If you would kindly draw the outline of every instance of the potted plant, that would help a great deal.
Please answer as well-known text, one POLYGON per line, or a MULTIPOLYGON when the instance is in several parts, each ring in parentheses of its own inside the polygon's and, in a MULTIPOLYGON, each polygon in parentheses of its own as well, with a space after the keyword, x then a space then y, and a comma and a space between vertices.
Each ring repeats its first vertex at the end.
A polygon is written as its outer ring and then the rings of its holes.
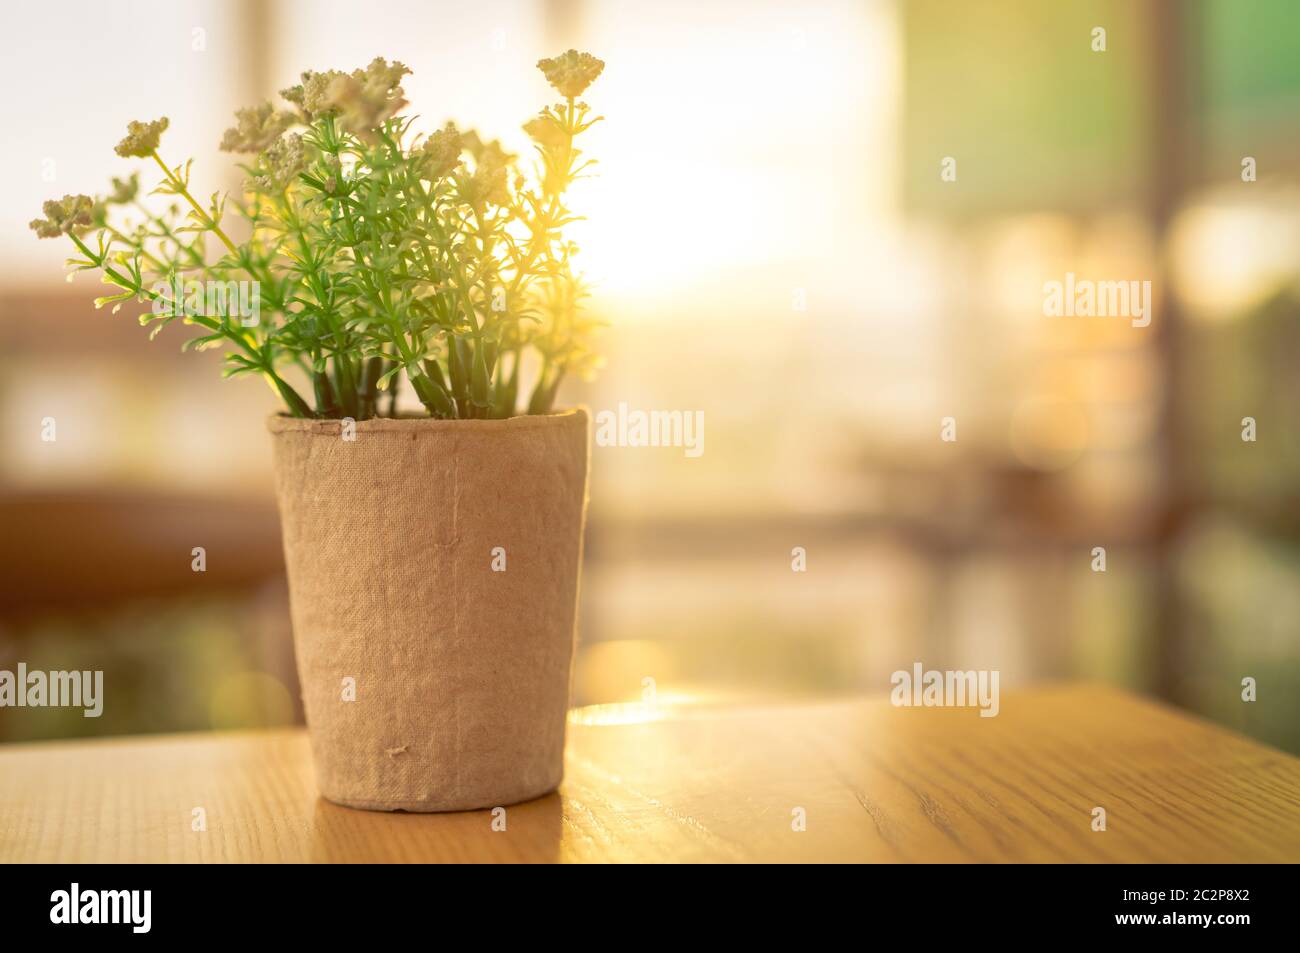
POLYGON ((154 165, 170 207, 158 212, 139 199, 139 173, 114 181, 106 197, 75 195, 46 203, 33 227, 41 237, 68 236, 78 250, 70 269, 99 271, 114 291, 94 304, 148 303, 139 320, 155 334, 176 321, 199 329, 185 347, 225 347, 226 376, 260 375, 285 404, 269 421, 299 670, 320 790, 330 801, 361 808, 417 811, 474 810, 546 794, 560 783, 587 487, 588 419, 584 410, 552 410, 561 381, 594 370, 582 284, 573 269, 565 190, 589 168, 574 140, 598 120, 579 98, 604 67, 600 59, 571 50, 538 65, 563 99, 524 124, 537 153, 530 175, 499 144, 449 124, 422 137, 403 113, 405 65, 377 58, 362 70, 303 73, 301 83, 281 92, 286 103, 241 110, 220 146, 248 156, 243 194, 199 199, 190 188, 190 164, 172 166, 159 153, 168 119, 131 123, 116 152, 154 165), (403 378, 420 404, 419 413, 403 413, 396 399, 403 378), (246 225, 228 230, 231 208, 246 225))

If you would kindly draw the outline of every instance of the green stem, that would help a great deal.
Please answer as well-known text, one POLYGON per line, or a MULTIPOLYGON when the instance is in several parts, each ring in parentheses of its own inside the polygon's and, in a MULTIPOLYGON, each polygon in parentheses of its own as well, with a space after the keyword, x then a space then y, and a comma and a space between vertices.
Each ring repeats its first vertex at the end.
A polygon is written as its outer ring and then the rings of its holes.
POLYGON ((132 203, 145 216, 146 220, 157 226, 161 231, 163 236, 176 244, 178 251, 182 251, 187 254, 193 264, 200 269, 207 269, 207 264, 202 255, 192 245, 182 240, 161 217, 155 215, 137 200, 132 203))
POLYGON ((201 220, 223 243, 232 254, 238 254, 237 248, 215 220, 197 202, 189 192, 185 185, 172 171, 160 157, 155 150, 151 156, 163 171, 168 181, 176 193, 184 197, 199 216, 201 220))
MULTIPOLYGON (((243 349, 261 365, 262 372, 273 388, 285 401, 296 417, 314 417, 311 408, 291 386, 277 375, 267 360, 265 353, 248 343, 242 335, 232 335, 222 322, 190 316, 190 320, 221 334, 243 349)), ((88 260, 96 264, 112 282, 122 289, 154 301, 162 297, 155 292, 129 280, 103 261, 101 257, 91 251, 76 235, 69 232, 69 237, 88 260)))

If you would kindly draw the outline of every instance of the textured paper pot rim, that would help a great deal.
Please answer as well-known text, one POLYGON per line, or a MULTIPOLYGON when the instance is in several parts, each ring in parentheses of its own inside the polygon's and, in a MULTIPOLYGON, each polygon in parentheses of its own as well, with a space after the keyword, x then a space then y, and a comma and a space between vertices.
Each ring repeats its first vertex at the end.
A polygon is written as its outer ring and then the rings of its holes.
MULTIPOLYGON (((578 407, 541 415, 523 415, 501 419, 439 419, 428 417, 380 417, 354 421, 357 433, 398 432, 411 433, 449 431, 475 431, 504 433, 570 423, 585 425, 588 415, 585 407, 578 407)), ((340 432, 344 422, 341 418, 320 419, 292 417, 281 412, 267 417, 267 428, 271 433, 304 432, 335 436, 340 432)))

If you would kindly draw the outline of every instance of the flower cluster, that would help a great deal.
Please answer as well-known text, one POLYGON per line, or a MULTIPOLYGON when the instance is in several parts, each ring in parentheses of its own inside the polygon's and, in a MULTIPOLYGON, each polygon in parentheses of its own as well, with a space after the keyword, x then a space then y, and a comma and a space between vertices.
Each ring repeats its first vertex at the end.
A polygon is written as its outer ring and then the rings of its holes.
POLYGON ((541 112, 538 116, 524 124, 523 128, 534 141, 544 148, 556 148, 565 141, 566 133, 562 119, 548 107, 541 112))
POLYGON ((463 138, 453 122, 448 122, 444 128, 431 134, 422 145, 421 150, 429 160, 429 177, 433 179, 443 178, 460 165, 464 142, 463 138))
POLYGON ((30 226, 40 238, 54 238, 66 234, 74 234, 93 225, 92 212, 95 204, 93 199, 85 195, 65 195, 62 199, 45 201, 42 208, 45 218, 32 220, 30 226))
POLYGON ((269 192, 278 192, 284 190, 304 168, 307 162, 307 156, 302 136, 295 133, 276 140, 263 152, 260 172, 252 181, 263 190, 269 192))
POLYGON ((139 173, 132 173, 127 179, 121 179, 114 176, 111 180, 111 192, 105 200, 109 204, 123 205, 133 202, 139 193, 139 173))
POLYGON ((169 127, 169 119, 164 116, 157 120, 147 122, 129 121, 127 134, 115 147, 116 154, 122 157, 136 157, 147 158, 157 151, 162 133, 169 127))
POLYGON ((505 151, 498 140, 483 141, 474 130, 461 135, 462 145, 474 160, 474 171, 459 180, 461 198, 472 207, 479 207, 488 202, 505 206, 510 201, 509 186, 509 174, 517 157, 505 151))
POLYGON ((550 84, 567 99, 575 99, 581 95, 601 73, 604 68, 604 62, 588 53, 571 49, 559 56, 540 60, 537 64, 550 84))
POLYGON ((400 82, 411 71, 397 60, 390 63, 377 56, 367 67, 347 73, 335 70, 302 73, 302 83, 280 92, 284 99, 299 108, 304 120, 308 122, 323 116, 338 116, 344 128, 359 137, 371 142, 375 130, 407 105, 400 82))
POLYGON ((295 124, 297 118, 290 112, 276 110, 269 101, 261 105, 237 110, 236 115, 237 125, 225 132, 220 144, 221 151, 247 153, 259 153, 271 146, 289 127, 295 124))

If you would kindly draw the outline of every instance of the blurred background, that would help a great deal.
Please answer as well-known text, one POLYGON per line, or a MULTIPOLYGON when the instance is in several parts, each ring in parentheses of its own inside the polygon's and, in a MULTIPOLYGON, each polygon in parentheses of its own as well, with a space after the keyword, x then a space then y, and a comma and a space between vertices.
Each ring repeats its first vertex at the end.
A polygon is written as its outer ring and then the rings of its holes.
POLYGON ((1300 8, 1290 0, 1002 0, 979 4, 917 0, 667 0, 638 4, 599 0, 240 2, 64 0, 10 11, 0 69, 9 138, 0 163, 0 555, 0 669, 104 669, 109 703, 97 721, 74 710, 0 709, 0 740, 274 725, 300 719, 264 415, 276 408, 266 387, 219 379, 219 354, 180 354, 181 327, 149 343, 128 308, 115 317, 93 309, 94 278, 64 283, 64 242, 38 242, 26 226, 46 197, 101 190, 134 167, 111 151, 129 118, 172 117, 163 150, 174 164, 193 155, 196 192, 237 187, 241 174, 215 147, 235 108, 271 97, 305 69, 354 68, 381 54, 414 68, 404 87, 427 130, 451 118, 529 154, 520 124, 552 98, 534 62, 574 45, 609 64, 586 98, 606 117, 587 143, 602 173, 575 193, 587 276, 595 285, 608 364, 593 385, 572 385, 561 403, 705 412, 705 453, 697 459, 671 448, 595 448, 575 704, 639 700, 651 682, 658 700, 689 704, 886 692, 896 668, 996 668, 1007 688, 1043 680, 1095 678, 1160 698, 1293 752, 1300 752, 1300 161, 1300 8), (1153 282, 1154 321, 1043 316, 1043 283, 1065 276, 1153 282), (1260 702, 1241 703, 1241 679, 1257 678, 1260 702), (207 572, 191 572, 192 547, 206 547, 207 572), (1242 442, 1242 418, 1256 418, 1258 440, 1242 442), (943 417, 956 419, 957 441, 939 439, 943 417), (40 439, 44 417, 57 419, 57 442, 40 439), (807 572, 792 572, 793 548, 806 550, 807 572), (1107 549, 1105 573, 1091 570, 1096 546, 1107 549))

